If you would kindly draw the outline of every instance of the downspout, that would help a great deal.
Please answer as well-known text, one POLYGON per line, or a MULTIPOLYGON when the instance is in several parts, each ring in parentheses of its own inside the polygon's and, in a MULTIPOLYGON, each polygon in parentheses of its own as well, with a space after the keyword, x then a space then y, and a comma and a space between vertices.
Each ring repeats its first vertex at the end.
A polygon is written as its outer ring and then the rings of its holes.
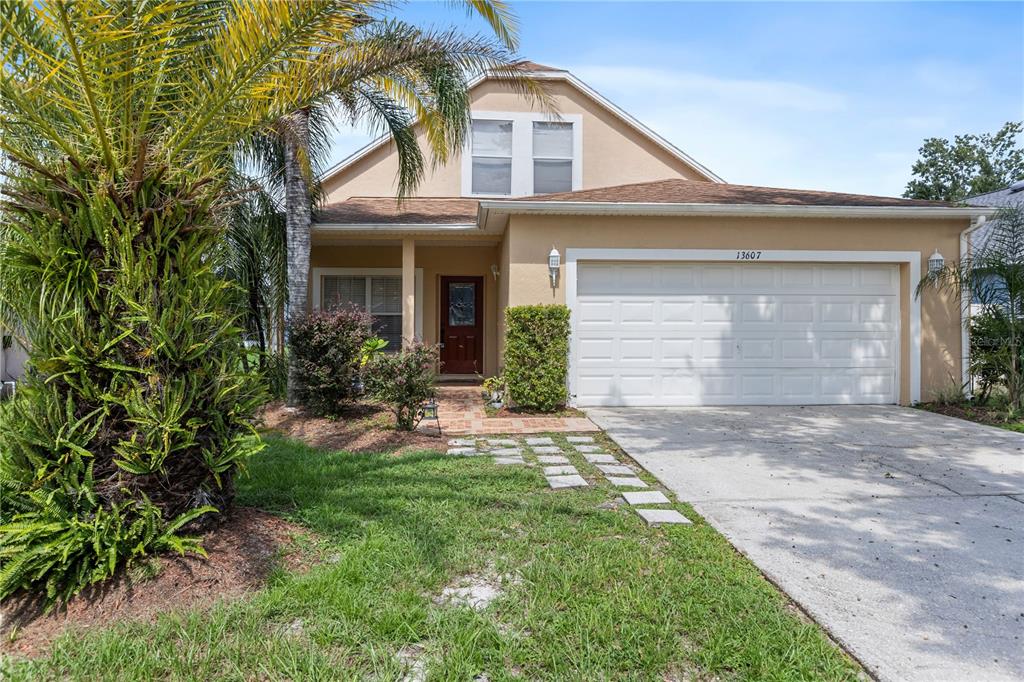
MULTIPOLYGON (((970 351, 971 292, 961 289, 960 295, 961 317, 961 379, 965 397, 969 399, 973 397, 973 385, 969 367, 970 351)), ((961 265, 971 254, 971 234, 982 227, 986 222, 986 215, 980 215, 971 221, 969 227, 961 231, 959 239, 960 261, 961 265)))

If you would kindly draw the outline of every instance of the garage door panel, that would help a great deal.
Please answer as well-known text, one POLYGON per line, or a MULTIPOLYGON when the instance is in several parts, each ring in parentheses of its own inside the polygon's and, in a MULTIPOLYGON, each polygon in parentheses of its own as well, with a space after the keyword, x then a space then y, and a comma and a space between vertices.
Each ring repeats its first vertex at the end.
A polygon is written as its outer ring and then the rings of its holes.
POLYGON ((638 405, 878 403, 895 402, 899 338, 898 268, 888 265, 840 264, 641 264, 582 264, 579 269, 579 293, 574 317, 573 354, 576 400, 579 405, 638 405))

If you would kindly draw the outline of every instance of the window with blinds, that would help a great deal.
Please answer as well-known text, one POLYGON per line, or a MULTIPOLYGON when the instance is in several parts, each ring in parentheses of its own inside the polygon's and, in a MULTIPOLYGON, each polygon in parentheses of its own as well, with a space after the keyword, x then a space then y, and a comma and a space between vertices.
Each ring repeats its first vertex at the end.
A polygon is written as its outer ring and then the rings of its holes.
POLYGON ((564 122, 534 121, 533 126, 533 135, 534 193, 539 194, 571 191, 573 171, 573 124, 564 122))
POLYGON ((505 120, 473 120, 471 130, 472 160, 472 194, 505 195, 511 194, 512 178, 512 146, 513 122, 505 120))
POLYGON ((390 275, 323 275, 321 282, 321 308, 327 310, 346 305, 353 305, 372 314, 374 331, 379 337, 388 341, 387 350, 396 351, 401 348, 402 332, 401 277, 390 275))

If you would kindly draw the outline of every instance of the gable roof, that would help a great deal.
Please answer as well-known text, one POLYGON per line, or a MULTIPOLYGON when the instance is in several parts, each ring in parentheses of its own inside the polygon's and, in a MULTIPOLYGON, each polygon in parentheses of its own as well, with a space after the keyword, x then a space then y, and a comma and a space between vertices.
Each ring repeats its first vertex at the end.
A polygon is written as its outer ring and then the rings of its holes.
MULTIPOLYGON (((608 99, 566 70, 530 61, 521 63, 529 69, 527 75, 538 80, 560 80, 568 83, 593 100, 675 158, 682 161, 708 180, 714 182, 725 182, 720 177, 608 99)), ((391 141, 390 135, 384 134, 324 171, 319 182, 326 182, 369 154, 386 145, 391 141)), ((469 82, 469 89, 474 88, 492 76, 483 74, 469 82)))
POLYGON ((791 189, 719 183, 711 183, 679 179, 668 179, 658 181, 637 183, 600 188, 517 198, 509 201, 555 202, 706 204, 777 205, 800 206, 918 206, 949 207, 953 205, 944 202, 811 190, 791 189))

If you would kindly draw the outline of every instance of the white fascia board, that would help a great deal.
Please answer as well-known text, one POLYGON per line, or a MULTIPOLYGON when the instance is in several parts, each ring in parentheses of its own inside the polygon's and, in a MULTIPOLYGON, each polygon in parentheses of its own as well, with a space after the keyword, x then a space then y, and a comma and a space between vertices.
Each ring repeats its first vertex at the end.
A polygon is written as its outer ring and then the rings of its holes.
POLYGON ((478 225, 474 223, 444 224, 428 224, 416 223, 412 224, 392 223, 364 223, 360 224, 350 223, 339 224, 335 223, 313 223, 312 232, 399 232, 403 233, 414 232, 454 232, 479 231, 478 225))
MULTIPOLYGON (((527 72, 526 76, 538 80, 563 80, 568 82, 675 157, 692 167, 711 181, 723 183, 723 179, 617 105, 602 95, 568 71, 527 72)), ((323 182, 389 142, 392 137, 385 133, 323 172, 318 181, 323 182)), ((488 74, 481 74, 470 80, 466 89, 471 90, 487 78, 488 74)))
POLYGON ((942 219, 947 218, 973 218, 983 215, 991 215, 995 210, 977 207, 862 206, 823 206, 755 204, 663 203, 575 202, 567 201, 496 201, 482 200, 480 204, 481 217, 477 220, 486 219, 485 212, 493 211, 499 214, 579 215, 724 216, 757 217, 801 217, 942 219))

